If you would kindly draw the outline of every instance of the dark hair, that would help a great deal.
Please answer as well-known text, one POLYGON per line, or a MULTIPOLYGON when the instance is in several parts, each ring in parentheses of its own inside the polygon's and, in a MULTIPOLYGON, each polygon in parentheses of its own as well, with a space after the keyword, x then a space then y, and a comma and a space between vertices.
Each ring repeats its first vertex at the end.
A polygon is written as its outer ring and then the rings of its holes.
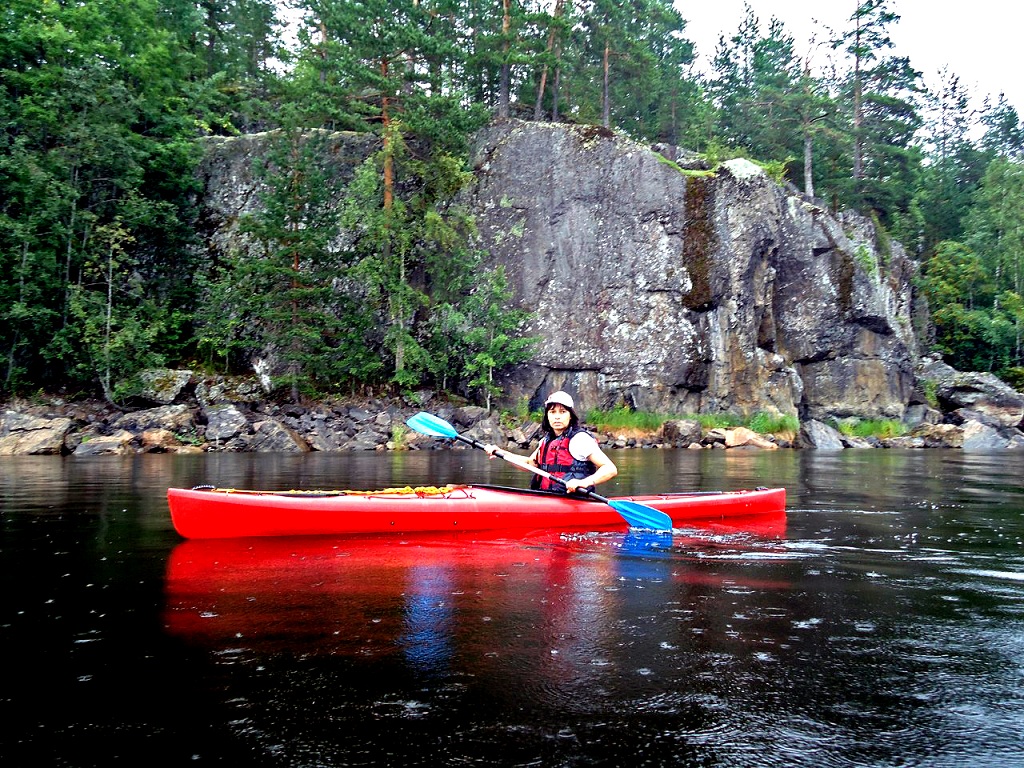
POLYGON ((560 403, 551 403, 545 407, 544 414, 542 421, 542 428, 545 434, 553 438, 555 433, 548 420, 548 414, 551 408, 555 405, 562 405, 570 414, 570 420, 566 432, 569 432, 579 426, 579 419, 576 413, 575 409, 567 407, 560 403))

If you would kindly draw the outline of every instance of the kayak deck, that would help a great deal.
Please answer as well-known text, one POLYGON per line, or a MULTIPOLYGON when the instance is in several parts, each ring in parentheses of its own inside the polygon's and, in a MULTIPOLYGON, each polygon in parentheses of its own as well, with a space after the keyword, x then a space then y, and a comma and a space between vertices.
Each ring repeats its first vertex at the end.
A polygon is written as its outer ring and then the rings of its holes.
MULTIPOLYGON (((385 489, 378 491, 260 491, 225 489, 203 486, 192 489, 168 488, 168 501, 173 524, 178 534, 191 539, 282 536, 520 529, 626 528, 625 520, 609 505, 601 502, 536 491, 478 485, 457 485, 438 487, 385 489)), ((783 488, 720 492, 676 493, 616 497, 612 500, 637 502, 669 514, 675 526, 688 521, 709 521, 769 514, 784 514, 786 494, 783 488)))

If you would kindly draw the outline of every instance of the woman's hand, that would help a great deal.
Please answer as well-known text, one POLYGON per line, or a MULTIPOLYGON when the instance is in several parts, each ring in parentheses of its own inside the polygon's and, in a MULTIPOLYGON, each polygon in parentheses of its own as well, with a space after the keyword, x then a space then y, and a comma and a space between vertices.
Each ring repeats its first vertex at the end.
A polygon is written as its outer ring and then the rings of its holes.
POLYGON ((593 483, 589 482, 585 479, 572 479, 565 482, 565 486, 568 493, 576 493, 582 488, 586 491, 593 491, 594 487, 593 483))

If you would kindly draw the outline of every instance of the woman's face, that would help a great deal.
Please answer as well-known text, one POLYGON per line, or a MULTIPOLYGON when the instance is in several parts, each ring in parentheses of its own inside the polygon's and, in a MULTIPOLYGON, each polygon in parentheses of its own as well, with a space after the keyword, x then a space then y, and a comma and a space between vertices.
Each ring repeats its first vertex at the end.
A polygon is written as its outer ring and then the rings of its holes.
POLYGON ((559 435, 568 428, 571 420, 571 412, 561 404, 555 403, 548 408, 547 415, 548 421, 555 434, 559 435))

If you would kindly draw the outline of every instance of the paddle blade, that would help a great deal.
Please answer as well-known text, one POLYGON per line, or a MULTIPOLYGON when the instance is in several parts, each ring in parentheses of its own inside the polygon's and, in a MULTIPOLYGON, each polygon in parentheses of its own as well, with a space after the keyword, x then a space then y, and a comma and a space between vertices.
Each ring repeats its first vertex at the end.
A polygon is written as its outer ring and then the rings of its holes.
POLYGON ((419 412, 407 419, 406 424, 414 430, 423 434, 436 437, 455 438, 459 436, 455 428, 448 422, 434 415, 424 412, 419 412))
POLYGON ((672 521, 669 515, 657 509, 635 502, 620 500, 608 500, 609 505, 619 513, 631 527, 662 531, 670 531, 672 527, 672 521))
POLYGON ((665 552, 670 553, 674 542, 671 531, 654 531, 635 529, 630 529, 623 539, 621 551, 640 554, 665 552))

